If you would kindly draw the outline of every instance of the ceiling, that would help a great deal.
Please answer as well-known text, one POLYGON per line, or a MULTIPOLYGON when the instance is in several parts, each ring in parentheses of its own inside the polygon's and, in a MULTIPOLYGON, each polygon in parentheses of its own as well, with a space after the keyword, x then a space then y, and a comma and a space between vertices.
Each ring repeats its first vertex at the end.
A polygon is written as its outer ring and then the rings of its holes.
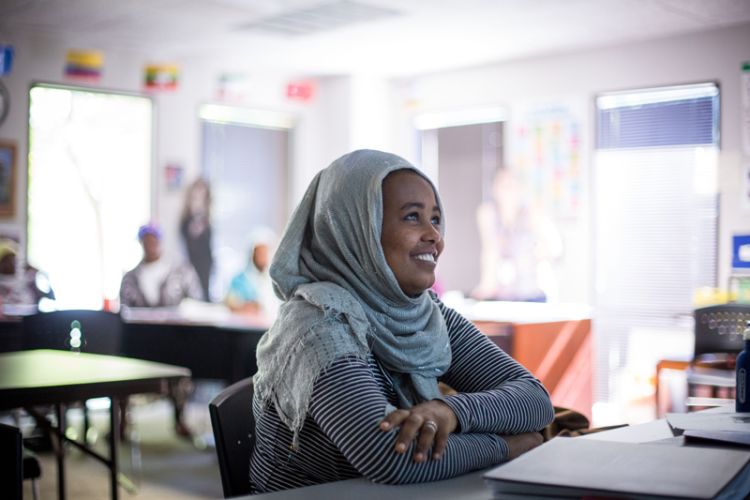
POLYGON ((221 60, 235 68, 270 69, 309 75, 368 73, 390 76, 403 76, 615 44, 620 44, 750 22, 750 0, 0 0, 0 41, 5 33, 31 34, 58 38, 71 47, 95 49, 118 49, 148 52, 153 58, 177 62, 194 57, 221 60))

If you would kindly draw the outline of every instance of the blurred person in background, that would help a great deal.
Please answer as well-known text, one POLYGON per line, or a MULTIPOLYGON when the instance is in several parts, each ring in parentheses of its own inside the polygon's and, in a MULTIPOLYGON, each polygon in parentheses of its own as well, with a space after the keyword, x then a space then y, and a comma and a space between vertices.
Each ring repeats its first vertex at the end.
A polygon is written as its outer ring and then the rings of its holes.
POLYGON ((211 195, 210 186, 205 179, 197 178, 188 188, 180 222, 180 232, 186 248, 188 258, 199 278, 204 300, 210 300, 209 285, 212 270, 214 263, 211 243, 212 235, 212 229, 210 219, 211 195))
MULTIPOLYGON (((138 237, 143 249, 143 257, 140 263, 123 277, 120 290, 120 301, 122 306, 131 307, 160 307, 177 306, 185 298, 203 300, 203 294, 198 276, 190 264, 176 264, 162 256, 161 241, 161 231, 157 225, 151 223, 139 227, 138 237)), ((175 427, 176 434, 183 437, 193 437, 184 420, 184 406, 192 387, 188 382, 182 386, 170 386, 170 398, 174 404, 175 427)), ((125 420, 123 419, 123 435, 125 420)))
POLYGON ((553 267, 554 262, 561 256, 563 249, 562 239, 553 221, 532 207, 528 192, 512 171, 507 168, 500 168, 495 173, 492 189, 492 199, 481 204, 477 210, 477 221, 481 243, 480 282, 470 295, 479 300, 495 300, 545 302, 556 296, 558 286, 553 267))
POLYGON ((242 314, 261 315, 267 319, 274 320, 277 314, 280 301, 276 296, 273 289, 273 284, 269 273, 269 269, 275 237, 270 229, 258 229, 252 233, 250 240, 248 262, 244 270, 235 275, 231 281, 225 299, 225 303, 233 312, 242 314))
POLYGON ((195 270, 191 265, 171 262, 168 258, 162 256, 161 239, 161 232, 158 226, 154 224, 147 224, 140 227, 138 237, 143 249, 143 258, 137 266, 125 274, 122 280, 120 290, 120 299, 121 305, 129 307, 162 307, 177 306, 185 297, 202 301, 204 297, 199 278, 195 270))
POLYGON ((18 242, 10 238, 4 237, 0 239, 0 303, 10 305, 38 305, 41 299, 45 298, 54 300, 55 296, 46 274, 25 263, 22 269, 18 269, 18 262, 19 246, 18 242))

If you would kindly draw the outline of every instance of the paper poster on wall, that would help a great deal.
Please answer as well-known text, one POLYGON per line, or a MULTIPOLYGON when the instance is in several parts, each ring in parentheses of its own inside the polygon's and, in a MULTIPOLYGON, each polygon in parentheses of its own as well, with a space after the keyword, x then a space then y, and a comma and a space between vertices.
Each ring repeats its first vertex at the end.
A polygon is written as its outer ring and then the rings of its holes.
POLYGON ((748 162, 742 170, 742 174, 743 178, 740 185, 741 187, 741 206, 744 211, 750 211, 750 162, 748 162))
POLYGON ((746 155, 750 155, 750 61, 745 61, 742 65, 741 82, 742 118, 741 131, 743 139, 744 150, 746 155))
POLYGON ((177 191, 182 188, 184 175, 184 169, 179 163, 167 163, 164 168, 164 175, 165 185, 168 191, 177 191))
POLYGON ((529 190, 534 204, 545 212, 556 214, 557 218, 577 218, 580 212, 582 191, 582 149, 581 145, 582 119, 573 106, 563 103, 554 103, 546 105, 537 105, 525 106, 514 113, 510 142, 510 154, 511 166, 518 171, 519 176, 529 190))

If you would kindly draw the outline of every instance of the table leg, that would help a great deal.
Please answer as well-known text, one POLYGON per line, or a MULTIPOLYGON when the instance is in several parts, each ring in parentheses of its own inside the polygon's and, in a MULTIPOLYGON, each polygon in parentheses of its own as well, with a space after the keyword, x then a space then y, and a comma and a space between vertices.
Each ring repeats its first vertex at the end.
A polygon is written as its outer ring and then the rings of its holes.
POLYGON ((57 423, 60 434, 56 434, 57 444, 56 454, 58 478, 58 496, 59 500, 65 500, 66 496, 65 491, 64 447, 64 435, 66 423, 65 422, 65 410, 62 404, 55 404, 57 423))
POLYGON ((119 419, 120 415, 119 402, 118 398, 110 397, 110 431, 109 436, 110 458, 109 469, 110 467, 111 496, 112 500, 117 500, 119 492, 117 479, 118 463, 118 445, 120 432, 119 425, 119 419))

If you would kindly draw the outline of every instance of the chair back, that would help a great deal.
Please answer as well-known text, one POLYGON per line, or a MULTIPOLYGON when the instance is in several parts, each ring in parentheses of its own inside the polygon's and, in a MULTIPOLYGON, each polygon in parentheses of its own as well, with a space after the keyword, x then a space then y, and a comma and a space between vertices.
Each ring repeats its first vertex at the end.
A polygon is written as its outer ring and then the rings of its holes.
POLYGON ((21 500, 23 495, 23 488, 22 435, 19 429, 16 427, 0 423, 0 483, 2 487, 4 498, 21 500))
POLYGON ((219 464, 223 490, 225 498, 241 495, 246 495, 251 492, 249 470, 249 465, 255 442, 255 422, 252 409, 253 395, 253 378, 249 377, 233 384, 226 388, 209 403, 209 410, 219 464))
POLYGON ((119 314, 106 311, 94 310, 60 310, 62 311, 42 312, 23 317, 23 343, 24 349, 51 349, 77 351, 98 354, 121 354, 123 323, 119 314))
POLYGON ((737 353, 743 349, 743 341, 742 334, 750 317, 750 304, 743 304, 729 303, 701 308, 694 311, 695 325, 695 344, 694 357, 696 358, 701 355, 715 353, 737 353))

